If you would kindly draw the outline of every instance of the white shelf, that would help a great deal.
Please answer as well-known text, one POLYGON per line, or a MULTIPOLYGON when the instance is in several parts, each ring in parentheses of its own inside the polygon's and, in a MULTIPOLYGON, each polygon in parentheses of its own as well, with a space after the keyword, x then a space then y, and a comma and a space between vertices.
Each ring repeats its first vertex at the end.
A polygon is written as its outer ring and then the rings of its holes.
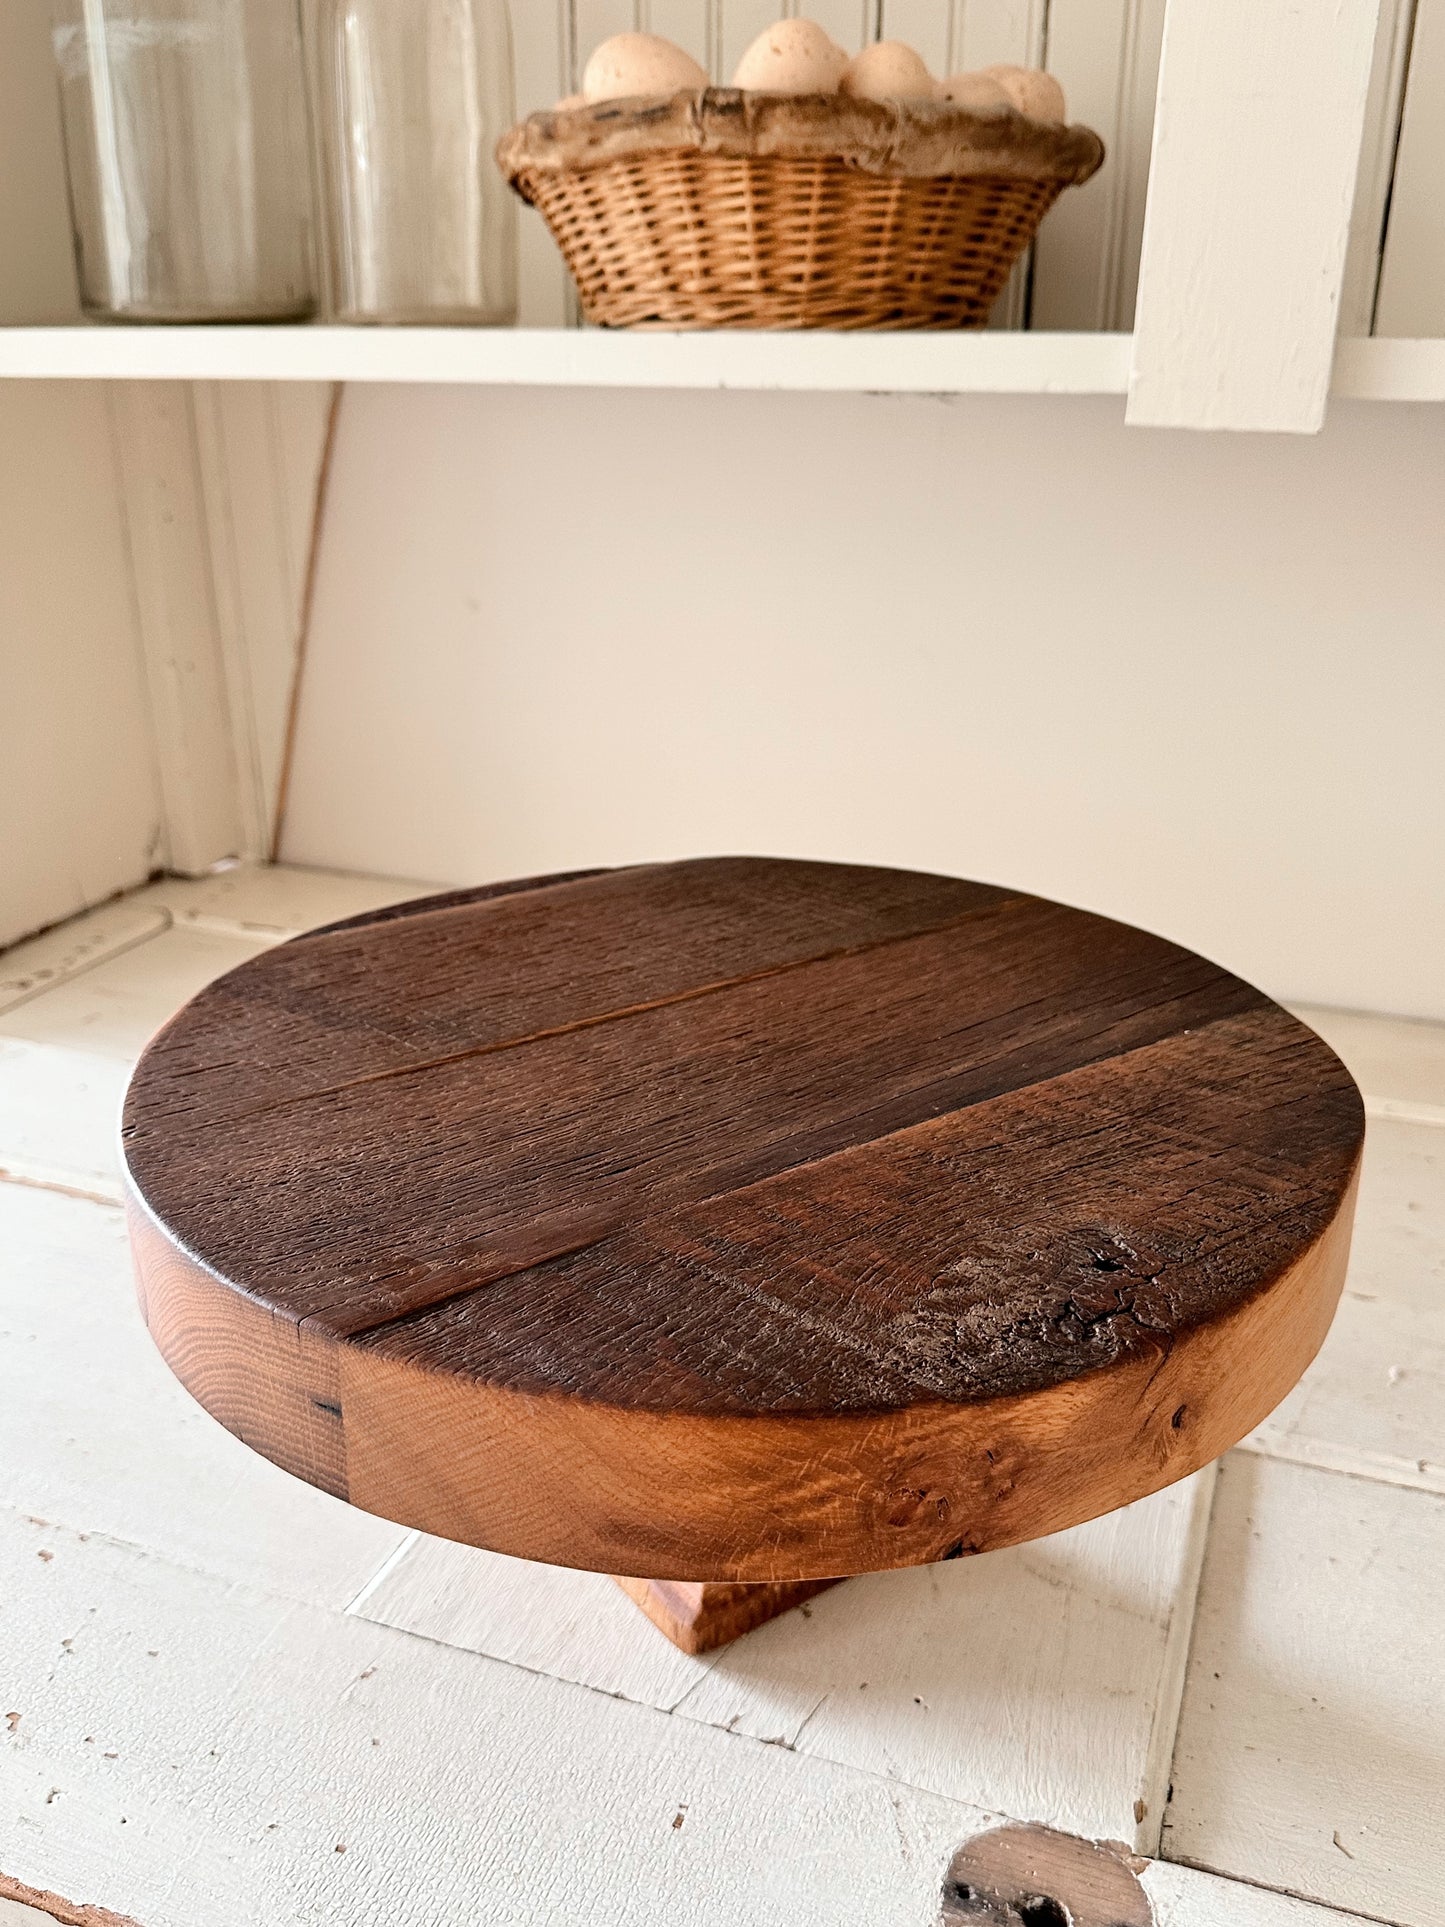
MULTIPOLYGON (((612 333, 596 330, 342 328, 329 326, 89 326, 0 328, 0 378, 362 381, 657 388, 942 393, 1127 394, 1133 338, 1128 334, 974 332, 959 334, 696 333, 612 333)), ((1445 400, 1445 341, 1342 340, 1336 353, 1333 394, 1379 400, 1445 400)))
POLYGON ((0 329, 0 376, 365 381, 635 387, 1096 394, 1125 392, 1131 347, 1128 335, 976 333, 960 334, 676 333, 554 329, 351 328, 328 326, 177 327, 97 326, 0 329))

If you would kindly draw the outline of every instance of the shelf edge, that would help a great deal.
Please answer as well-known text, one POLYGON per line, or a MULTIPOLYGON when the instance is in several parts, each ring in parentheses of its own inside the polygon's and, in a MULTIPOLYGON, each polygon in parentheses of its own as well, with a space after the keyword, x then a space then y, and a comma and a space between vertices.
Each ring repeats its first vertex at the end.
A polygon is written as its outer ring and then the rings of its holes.
MULTIPOLYGON (((554 330, 357 329, 319 326, 157 328, 82 326, 0 328, 0 379, 332 381, 904 394, 1126 395, 1133 339, 1129 334, 980 332, 964 334, 687 334, 554 330)), ((1331 391, 1336 398, 1388 401, 1445 401, 1445 340, 1343 339, 1336 344, 1331 391)))
POLYGON ((165 328, 93 326, 0 329, 0 377, 43 379, 323 380, 564 386, 929 393, 1124 394, 1129 354, 1129 336, 1020 334, 616 333, 593 330, 354 329, 328 326, 165 328))

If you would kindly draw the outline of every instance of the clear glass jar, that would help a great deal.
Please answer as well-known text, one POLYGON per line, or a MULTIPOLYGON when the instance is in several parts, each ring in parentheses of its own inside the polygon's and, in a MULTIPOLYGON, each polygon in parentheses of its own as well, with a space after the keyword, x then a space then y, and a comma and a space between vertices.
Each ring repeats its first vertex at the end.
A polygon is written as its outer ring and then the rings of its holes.
POLYGON ((314 313, 316 298, 311 226, 310 157, 300 22, 296 0, 52 0, 53 39, 59 72, 68 175, 82 303, 95 316, 158 321, 298 319, 314 313))
POLYGON ((337 320, 356 323, 505 324, 516 317, 516 215, 514 199, 494 160, 493 146, 515 117, 512 47, 506 0, 320 0, 316 48, 318 129, 327 234, 329 309, 337 320))

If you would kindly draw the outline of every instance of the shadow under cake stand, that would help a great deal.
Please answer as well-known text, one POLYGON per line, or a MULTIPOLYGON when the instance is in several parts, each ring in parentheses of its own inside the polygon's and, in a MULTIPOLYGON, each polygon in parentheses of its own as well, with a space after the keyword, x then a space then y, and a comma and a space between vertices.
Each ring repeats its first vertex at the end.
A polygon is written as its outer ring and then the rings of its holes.
POLYGON ((611 1573, 678 1646, 693 1652, 723 1643, 844 1575, 974 1555, 1088 1520, 1194 1472, 1256 1426, 1293 1385, 1324 1339, 1344 1278, 1363 1128, 1361 1100, 1345 1069, 1316 1035, 1249 985, 1187 951, 1127 926, 1002 888, 914 873, 807 862, 713 859, 526 880, 399 905, 285 942, 216 980, 160 1031, 135 1070, 123 1122, 130 1223, 145 1318, 170 1367, 204 1407, 249 1445, 300 1478, 384 1518, 506 1554, 611 1573))

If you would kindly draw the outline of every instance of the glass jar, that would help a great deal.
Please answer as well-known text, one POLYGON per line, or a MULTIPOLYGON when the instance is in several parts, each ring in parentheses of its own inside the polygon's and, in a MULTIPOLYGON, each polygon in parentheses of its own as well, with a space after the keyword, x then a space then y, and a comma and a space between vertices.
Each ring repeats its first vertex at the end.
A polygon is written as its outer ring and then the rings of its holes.
POLYGON ((327 234, 329 309, 337 320, 362 323, 501 324, 516 320, 516 203, 494 160, 494 144, 515 118, 512 46, 506 0, 320 0, 317 47, 318 127, 327 234))
POLYGON ((295 0, 52 0, 53 41, 59 72, 68 178, 82 303, 95 316, 154 321, 298 319, 312 314, 316 304, 311 227, 310 156, 299 12, 295 0))

